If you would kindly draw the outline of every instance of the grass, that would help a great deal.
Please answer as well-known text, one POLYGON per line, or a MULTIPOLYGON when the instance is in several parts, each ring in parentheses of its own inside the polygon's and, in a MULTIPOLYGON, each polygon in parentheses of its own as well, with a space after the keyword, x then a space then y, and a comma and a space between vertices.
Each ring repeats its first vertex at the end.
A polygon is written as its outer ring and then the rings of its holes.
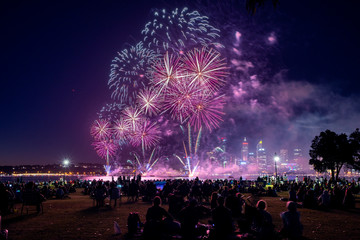
MULTIPOLYGON (((43 203, 44 209, 44 214, 37 214, 34 207, 29 207, 29 211, 27 214, 25 208, 22 216, 20 213, 21 205, 17 204, 15 213, 3 218, 3 228, 9 229, 9 239, 25 239, 29 240, 34 239, 95 239, 99 240, 104 239, 123 239, 122 235, 114 236, 113 221, 118 222, 123 234, 127 232, 126 224, 129 212, 138 212, 142 221, 145 221, 145 215, 150 203, 145 203, 140 201, 136 203, 127 203, 124 197, 120 207, 113 208, 107 207, 98 209, 93 207, 93 200, 86 196, 82 195, 79 188, 76 193, 71 194, 71 199, 57 200, 49 200, 43 203)), ((299 209, 301 216, 301 220, 304 226, 304 236, 309 239, 360 239, 360 204, 358 199, 356 209, 347 211, 345 210, 337 210, 323 211, 307 209, 299 209)), ((268 210, 272 216, 277 229, 280 229, 282 224, 279 214, 285 210, 286 202, 280 201, 278 196, 274 198, 268 197, 264 197, 268 204, 268 210)), ((207 223, 206 218, 202 222, 207 223)), ((168 205, 164 205, 166 210, 168 205)))

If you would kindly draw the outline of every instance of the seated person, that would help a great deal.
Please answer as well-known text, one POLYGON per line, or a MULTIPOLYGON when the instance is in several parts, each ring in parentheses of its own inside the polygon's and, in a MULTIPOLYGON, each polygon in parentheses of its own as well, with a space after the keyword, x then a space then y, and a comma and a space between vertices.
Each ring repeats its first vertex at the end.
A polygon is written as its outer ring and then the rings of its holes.
POLYGON ((215 239, 230 239, 231 235, 233 232, 232 214, 230 210, 228 208, 224 207, 224 198, 220 196, 217 200, 218 204, 216 208, 212 210, 212 220, 214 224, 215 228, 215 239))
POLYGON ((160 206, 161 204, 161 198, 158 196, 156 196, 153 201, 153 206, 151 207, 147 210, 145 227, 144 228, 144 238, 147 239, 157 239, 161 238, 162 235, 167 234, 171 234, 168 230, 173 227, 173 224, 172 217, 165 209, 160 206), (166 221, 163 220, 166 219, 166 221))
POLYGON ((301 239, 302 237, 303 226, 300 222, 300 214, 297 210, 296 203, 291 201, 290 201, 288 202, 287 203, 287 207, 288 211, 281 213, 280 216, 282 218, 283 222, 283 227, 281 231, 281 234, 285 237, 291 239, 301 239))
POLYGON ((184 239, 194 239, 199 233, 197 227, 200 218, 201 218, 210 210, 196 203, 198 202, 194 199, 193 199, 189 201, 188 205, 181 210, 178 215, 181 225, 181 235, 182 235, 184 239))
POLYGON ((254 216, 253 221, 252 228, 255 233, 257 237, 257 239, 272 239, 274 232, 274 226, 272 222, 272 217, 269 212, 266 211, 267 205, 265 201, 260 199, 257 203, 256 207, 257 209, 254 216))

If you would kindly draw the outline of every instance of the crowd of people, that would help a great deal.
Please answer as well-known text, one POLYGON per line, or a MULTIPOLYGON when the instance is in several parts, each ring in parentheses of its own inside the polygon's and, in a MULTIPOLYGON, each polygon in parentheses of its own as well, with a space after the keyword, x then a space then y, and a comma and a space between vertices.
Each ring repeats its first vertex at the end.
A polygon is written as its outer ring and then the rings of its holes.
POLYGON ((80 181, 66 183, 61 181, 36 182, 30 181, 26 183, 19 180, 15 181, 0 182, 0 215, 3 216, 14 212, 14 204, 19 203, 25 203, 30 204, 36 206, 36 211, 40 212, 41 203, 49 199, 63 199, 69 197, 69 193, 76 192, 76 187, 80 187, 80 181))
POLYGON ((302 235, 302 226, 297 208, 300 207, 316 209, 341 208, 355 208, 355 194, 359 193, 360 186, 359 181, 342 179, 344 180, 338 182, 330 181, 323 177, 312 179, 308 176, 301 179, 297 177, 291 181, 285 175, 276 179, 267 177, 259 177, 256 181, 238 180, 212 180, 186 179, 148 180, 142 181, 140 176, 134 177, 120 177, 115 181, 110 182, 94 181, 86 183, 84 193, 95 197, 100 196, 99 202, 108 197, 117 199, 125 195, 127 202, 146 201, 153 201, 153 206, 149 208, 144 227, 144 237, 150 239, 160 239, 165 236, 178 234, 186 239, 194 238, 211 234, 214 239, 232 239, 236 234, 259 239, 279 238, 286 237, 292 239, 300 239, 302 235), (283 226, 280 232, 276 232, 272 220, 270 213, 266 211, 267 205, 261 198, 265 196, 272 197, 277 197, 279 192, 288 192, 289 196, 280 200, 287 201, 287 211, 280 214, 283 226), (197 224, 201 218, 211 218, 210 223, 206 226, 197 224), (121 188, 121 194, 117 193, 113 195, 113 188, 121 188), (168 204, 168 211, 161 207, 161 203, 168 204))
POLYGON ((140 175, 136 177, 124 176, 110 181, 92 180, 78 180, 66 183, 56 181, 40 183, 27 182, 0 183, 0 208, 1 216, 10 213, 14 203, 24 201, 23 197, 30 193, 36 194, 39 203, 36 207, 39 212, 41 202, 47 199, 56 198, 60 199, 65 198, 77 188, 83 188, 82 193, 90 196, 94 201, 95 207, 116 207, 121 204, 123 196, 127 202, 132 203, 139 201, 152 202, 153 204, 147 211, 145 224, 142 224, 136 213, 130 213, 128 222, 129 234, 134 234, 139 230, 139 226, 143 226, 143 238, 148 239, 167 239, 177 235, 185 239, 193 239, 205 236, 212 239, 235 239, 240 236, 247 239, 301 239, 303 227, 300 221, 300 214, 297 210, 298 207, 325 210, 332 208, 355 208, 355 194, 359 194, 360 186, 360 179, 346 180, 335 182, 322 177, 313 179, 306 177, 301 179, 297 177, 290 181, 286 175, 277 178, 261 177, 254 181, 239 179, 222 179, 214 180, 186 179, 142 180, 140 175), (271 215, 267 210, 267 204, 263 197, 277 197, 279 192, 288 192, 288 197, 280 199, 286 202, 287 211, 279 213, 283 223, 281 230, 276 232, 271 215), (209 223, 204 225, 198 223, 202 218, 209 219, 209 223), (162 203, 169 205, 167 210, 161 207, 162 203), (106 204, 106 199, 110 200, 106 204))

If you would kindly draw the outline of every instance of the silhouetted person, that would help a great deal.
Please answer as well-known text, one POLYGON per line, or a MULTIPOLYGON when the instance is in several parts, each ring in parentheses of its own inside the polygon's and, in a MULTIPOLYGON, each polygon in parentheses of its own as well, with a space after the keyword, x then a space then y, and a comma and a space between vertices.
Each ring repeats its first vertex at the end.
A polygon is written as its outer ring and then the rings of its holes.
POLYGON ((218 194, 217 192, 213 192, 211 196, 211 200, 210 203, 211 209, 215 209, 218 205, 217 204, 218 194))
POLYGON ((233 227, 231 211, 228 208, 224 207, 224 198, 222 197, 217 198, 218 205, 212 212, 212 218, 215 228, 215 239, 230 239, 231 235, 233 232, 233 227))
MULTIPOLYGON (((110 199, 110 204, 112 199, 113 201, 114 199, 114 207, 116 207, 117 201, 120 197, 120 191, 117 187, 115 182, 111 182, 110 185, 109 193, 110 199)), ((121 200, 120 198, 120 202, 119 206, 121 204, 121 200)))
POLYGON ((287 238, 290 239, 301 239, 302 237, 303 226, 300 221, 300 214, 297 210, 296 203, 291 201, 287 202, 287 207, 288 211, 281 213, 280 216, 283 222, 283 227, 281 231, 282 236, 287 238))
POLYGON ((7 214, 8 213, 9 199, 9 195, 10 195, 8 191, 3 183, 0 183, 0 214, 3 216, 7 214))
POLYGON ((161 198, 158 196, 156 196, 153 201, 153 206, 148 209, 146 216, 146 223, 144 229, 144 237, 147 239, 160 239, 162 235, 166 232, 166 224, 170 224, 171 223, 173 218, 172 217, 164 208, 160 207, 161 202, 161 198), (163 219, 168 217, 168 221, 164 222, 163 219))
POLYGON ((256 206, 257 210, 254 217, 252 229, 254 230, 256 235, 256 239, 272 239, 274 231, 274 226, 272 222, 272 218, 269 212, 266 211, 267 205, 265 201, 263 200, 259 200, 256 206))
POLYGON ((184 239, 192 239, 196 238, 197 235, 196 226, 198 223, 200 218, 203 216, 206 209, 204 207, 200 206, 197 205, 197 201, 193 198, 186 207, 181 210, 178 216, 181 224, 181 235, 182 235, 184 239))

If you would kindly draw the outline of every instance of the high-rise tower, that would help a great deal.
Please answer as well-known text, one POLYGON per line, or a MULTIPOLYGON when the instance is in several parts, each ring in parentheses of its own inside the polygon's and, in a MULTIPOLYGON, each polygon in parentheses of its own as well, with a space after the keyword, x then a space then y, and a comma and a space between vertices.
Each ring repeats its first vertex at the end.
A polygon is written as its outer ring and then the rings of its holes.
POLYGON ((245 136, 242 144, 242 161, 248 163, 248 152, 249 154, 248 147, 249 147, 248 144, 246 137, 245 136))
POLYGON ((256 152, 256 158, 258 166, 259 171, 264 172, 262 171, 266 171, 267 167, 266 152, 264 146, 263 148, 263 143, 261 139, 257 145, 256 152))

